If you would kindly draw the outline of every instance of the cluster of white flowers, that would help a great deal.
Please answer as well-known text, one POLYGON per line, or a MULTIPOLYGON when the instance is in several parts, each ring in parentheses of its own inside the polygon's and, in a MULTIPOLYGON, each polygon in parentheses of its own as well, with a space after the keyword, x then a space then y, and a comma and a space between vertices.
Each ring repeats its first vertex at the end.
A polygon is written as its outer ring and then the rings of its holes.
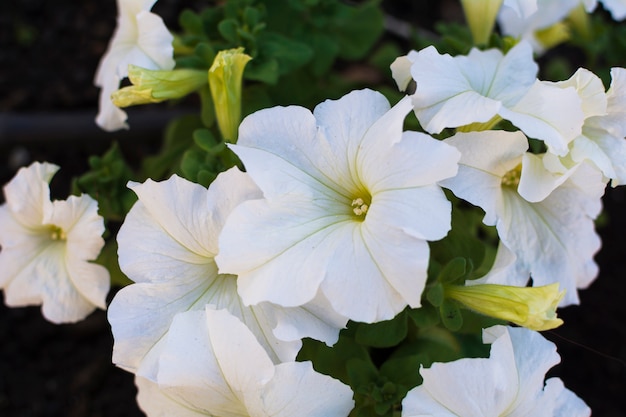
MULTIPOLYGON (((429 242, 443 239, 451 228, 452 206, 442 187, 485 211, 483 222, 496 228, 500 243, 492 271, 468 285, 485 283, 517 286, 558 284, 566 291, 560 306, 579 303, 577 291, 589 285, 599 272, 593 258, 601 244, 594 228, 606 184, 626 185, 626 70, 614 67, 608 92, 595 74, 582 68, 568 80, 556 83, 538 80, 532 44, 523 39, 507 52, 474 49, 466 56, 442 55, 432 46, 396 59, 390 68, 402 91, 413 80, 417 89, 392 107, 383 95, 366 88, 320 104, 312 111, 296 106, 270 108, 248 115, 239 126, 239 140, 229 148, 241 159, 246 172, 233 168, 218 175, 208 189, 175 175, 165 181, 128 184, 138 198, 117 235, 120 268, 134 283, 118 292, 107 310, 115 341, 112 362, 136 375, 139 405, 150 416, 347 416, 354 404, 349 386, 315 371, 310 362, 295 362, 305 336, 333 346, 348 321, 374 323, 391 319, 407 307, 420 309, 430 261, 429 242), (412 110, 425 132, 403 131, 404 119, 412 110), (501 119, 509 121, 518 131, 491 130, 501 119), (543 153, 530 153, 528 137, 544 144, 543 153), (456 133, 443 141, 432 137, 451 127, 456 133)), ((6 204, 0 206, 0 284, 8 305, 43 304, 43 314, 54 323, 81 320, 96 307, 104 308, 109 278, 105 269, 93 263, 103 245, 103 223, 95 202, 88 195, 50 202, 48 184, 57 167, 36 163, 20 171, 4 189, 6 204)), ((492 345, 490 358, 464 359, 419 370, 424 382, 410 391, 403 402, 402 416, 589 416, 590 409, 556 377, 544 382, 546 371, 560 360, 553 345, 532 329, 495 326, 483 331, 483 341, 492 345)), ((171 36, 159 18, 148 11, 156 1, 119 1, 119 26, 95 79, 102 88, 100 123, 112 130, 124 126, 125 115, 108 101, 132 63, 149 69, 172 69, 171 36)), ((525 3, 506 0, 500 18, 502 27, 521 38, 528 28, 539 28, 545 2, 525 3), (512 30, 511 13, 524 22, 512 30)))

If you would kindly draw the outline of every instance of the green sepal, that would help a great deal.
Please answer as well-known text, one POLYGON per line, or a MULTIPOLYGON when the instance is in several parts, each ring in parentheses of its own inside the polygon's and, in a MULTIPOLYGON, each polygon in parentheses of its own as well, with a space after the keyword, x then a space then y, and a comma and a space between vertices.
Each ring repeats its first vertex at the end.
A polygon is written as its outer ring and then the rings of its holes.
POLYGON ((440 307, 444 300, 444 289, 442 283, 437 282, 427 289, 426 296, 427 300, 435 307, 440 307))
POLYGON ((467 267, 469 262, 470 272, 471 270, 471 259, 467 261, 465 258, 459 257, 454 258, 445 265, 440 272, 437 278, 437 282, 444 284, 454 283, 467 274, 467 267))
POLYGON ((463 325, 463 319, 460 308, 456 302, 448 299, 444 299, 440 307, 440 311, 441 317, 442 322, 446 328, 452 331, 456 331, 460 329, 463 325))

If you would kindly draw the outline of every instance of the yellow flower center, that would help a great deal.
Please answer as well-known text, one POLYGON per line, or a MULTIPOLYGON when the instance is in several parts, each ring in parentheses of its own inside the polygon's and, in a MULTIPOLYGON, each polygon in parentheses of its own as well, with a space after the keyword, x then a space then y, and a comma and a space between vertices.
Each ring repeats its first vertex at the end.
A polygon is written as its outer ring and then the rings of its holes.
POLYGON ((521 176, 521 171, 522 167, 520 162, 516 167, 509 171, 504 174, 501 181, 502 186, 510 188, 516 189, 519 184, 521 176))
POLYGON ((56 241, 61 240, 66 240, 67 238, 65 231, 61 228, 53 225, 49 227, 50 233, 50 237, 51 239, 56 241))
POLYGON ((370 206, 369 199, 365 199, 361 197, 357 197, 351 202, 352 211, 357 218, 364 219, 367 212, 370 206))

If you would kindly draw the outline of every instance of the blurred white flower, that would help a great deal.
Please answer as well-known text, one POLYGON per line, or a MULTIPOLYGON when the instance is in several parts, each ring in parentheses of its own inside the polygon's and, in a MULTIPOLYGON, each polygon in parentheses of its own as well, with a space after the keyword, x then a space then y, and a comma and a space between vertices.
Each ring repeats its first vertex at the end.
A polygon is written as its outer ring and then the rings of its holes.
POLYGON ((351 389, 339 381, 314 371, 310 362, 287 362, 274 365, 266 352, 246 326, 226 310, 215 310, 207 305, 206 310, 181 313, 174 318, 160 359, 157 383, 137 377, 136 382, 139 390, 137 399, 142 410, 150 417, 172 416, 183 417, 215 416, 226 417, 243 416, 258 417, 346 417, 354 405, 351 389))
POLYGON ((419 371, 423 378, 423 383, 409 391, 402 403, 402 417, 434 416, 441 417, 465 417, 488 416, 513 417, 529 416, 538 417, 587 417, 591 415, 591 411, 585 403, 571 391, 565 388, 560 378, 550 378, 544 382, 545 376, 549 369, 561 361, 555 345, 536 332, 528 329, 499 326, 483 329, 483 342, 491 344, 490 358, 467 358, 445 363, 435 363, 429 368, 423 368, 419 371))
POLYGON ((601 173, 589 163, 580 164, 566 176, 552 177, 545 169, 539 156, 524 152, 528 149, 527 139, 521 132, 488 131, 484 132, 459 133, 444 141, 460 149, 462 155, 459 164, 459 172, 456 177, 442 181, 442 185, 449 188, 459 197, 485 210, 484 224, 495 225, 502 244, 500 250, 509 250, 514 256, 499 255, 508 261, 498 265, 499 273, 490 274, 477 282, 522 286, 532 277, 534 286, 542 286, 557 282, 567 291, 560 306, 579 303, 577 288, 586 288, 597 275, 598 269, 592 257, 600 247, 600 240, 595 231, 593 221, 601 210, 601 199, 605 186, 601 173), (543 187, 551 189, 541 201, 535 201, 528 197, 524 190, 543 192, 543 187))
POLYGON ((564 40, 569 36, 567 27, 561 22, 577 7, 583 2, 586 9, 591 11, 595 6, 595 0, 506 0, 503 5, 498 16, 498 24, 503 35, 510 36, 516 39, 528 42, 536 53, 542 53, 546 49, 564 40))
POLYGON ((62 201, 50 201, 49 183, 58 168, 55 164, 35 162, 28 167, 21 168, 15 176, 4 188, 6 203, 0 206, 0 289, 4 289, 6 305, 13 306, 42 305, 42 313, 47 320, 56 323, 76 322, 83 319, 97 308, 106 309, 105 299, 110 285, 109 273, 103 266, 88 262, 96 259, 105 242, 101 236, 104 231, 103 219, 98 214, 97 202, 87 195, 72 196, 62 201))
POLYGON ((99 104, 99 112, 96 118, 96 123, 105 130, 113 131, 129 127, 126 123, 127 116, 125 112, 114 105, 110 96, 119 88, 121 80, 128 76, 128 64, 154 70, 161 69, 169 70, 174 67, 172 36, 159 16, 149 11, 157 0, 117 0, 118 13, 117 26, 109 45, 98 66, 94 81, 95 85, 101 88, 99 104))
POLYGON ((441 55, 432 45, 408 56, 411 63, 411 75, 418 85, 412 97, 415 113, 423 128, 431 133, 438 133, 449 127, 463 127, 477 123, 485 124, 481 129, 488 128, 501 119, 509 120, 529 137, 545 141, 547 146, 560 156, 567 153, 567 144, 580 134, 583 122, 580 99, 573 88, 563 89, 536 79, 538 67, 533 59, 531 47, 525 42, 520 42, 505 55, 495 49, 483 51, 473 48, 467 56, 452 57, 447 54, 441 55))
POLYGON ((301 346, 300 338, 309 336, 332 344, 337 340, 339 329, 345 326, 347 319, 337 316, 323 301, 297 308, 285 308, 267 303, 249 307, 243 305, 237 293, 237 276, 219 273, 213 257, 218 253, 217 239, 226 218, 235 206, 248 199, 261 198, 261 193, 247 175, 234 168, 219 175, 209 189, 176 176, 162 182, 147 180, 144 184, 131 183, 130 187, 140 198, 128 214, 118 234, 119 262, 122 271, 136 283, 125 287, 117 293, 109 307, 108 316, 114 337, 113 362, 125 369, 155 381, 158 364, 158 357, 173 317, 178 313, 190 310, 203 310, 207 303, 219 308, 225 308, 242 320, 256 336, 274 362, 293 360, 301 346))
POLYGON ((390 109, 388 101, 380 94, 370 90, 353 91, 337 101, 329 100, 317 106, 313 114, 308 109, 292 106, 262 110, 247 117, 241 125, 238 144, 231 147, 244 163, 246 170, 262 191, 264 199, 246 201, 236 208, 227 220, 219 241, 220 251, 215 261, 222 271, 238 275, 238 291, 247 305, 267 301, 286 306, 296 306, 308 303, 320 290, 338 313, 356 321, 373 322, 390 319, 407 306, 419 307, 429 259, 428 241, 444 238, 450 228, 451 206, 436 181, 456 175, 459 154, 455 149, 422 133, 402 131, 404 118, 412 107, 407 97, 390 109))

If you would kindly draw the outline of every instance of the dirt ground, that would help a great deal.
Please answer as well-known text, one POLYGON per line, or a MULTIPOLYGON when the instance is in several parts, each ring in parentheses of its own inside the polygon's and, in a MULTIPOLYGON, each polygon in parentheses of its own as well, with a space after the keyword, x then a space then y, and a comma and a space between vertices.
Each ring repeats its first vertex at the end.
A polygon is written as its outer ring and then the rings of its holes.
MULTIPOLYGON (((18 165, 44 159, 63 166, 58 182, 62 182, 84 171, 88 154, 104 152, 113 136, 102 133, 90 123, 96 112, 98 92, 91 84, 98 60, 106 47, 115 22, 115 2, 91 0, 18 0, 1 2, 0 12, 0 179, 3 184, 13 175, 18 165), (37 120, 60 113, 73 119, 73 124, 43 132, 37 129, 37 120), (85 138, 77 142, 73 131, 77 126, 87 126, 83 132, 85 138)), ((110 362, 112 339, 105 313, 100 310, 79 324, 57 326, 44 321, 38 308, 9 309, 0 304, 0 417, 121 417, 142 416, 135 403, 135 391, 131 375, 114 367, 110 362)), ((560 312, 566 325, 545 335, 556 343, 563 360, 552 372, 589 404, 595 417, 623 417, 626 410, 626 189, 608 189, 604 199, 606 216, 599 230, 604 245, 596 258, 602 273, 589 289, 581 292, 581 306, 568 307, 560 312)), ((200 1, 159 0, 156 11, 172 26, 180 7, 204 3, 200 1)), ((120 141, 124 149, 135 152, 146 142, 122 135, 120 141)))

